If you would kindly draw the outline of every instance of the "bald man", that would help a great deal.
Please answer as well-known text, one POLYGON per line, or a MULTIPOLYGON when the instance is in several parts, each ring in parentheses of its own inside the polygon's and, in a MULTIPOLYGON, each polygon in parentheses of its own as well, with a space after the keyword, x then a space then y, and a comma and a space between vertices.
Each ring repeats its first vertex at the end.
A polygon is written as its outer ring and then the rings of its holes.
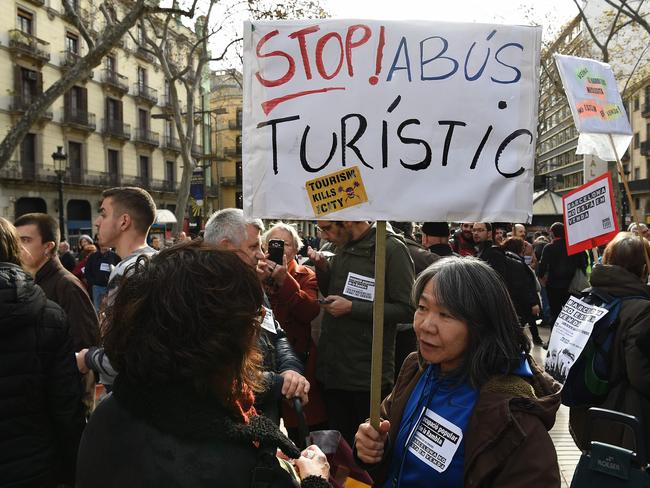
POLYGON ((513 225, 512 232, 513 237, 521 238, 524 242, 524 251, 523 255, 526 263, 535 271, 537 267, 537 259, 535 254, 533 246, 526 240, 526 229, 524 225, 518 223, 513 225))

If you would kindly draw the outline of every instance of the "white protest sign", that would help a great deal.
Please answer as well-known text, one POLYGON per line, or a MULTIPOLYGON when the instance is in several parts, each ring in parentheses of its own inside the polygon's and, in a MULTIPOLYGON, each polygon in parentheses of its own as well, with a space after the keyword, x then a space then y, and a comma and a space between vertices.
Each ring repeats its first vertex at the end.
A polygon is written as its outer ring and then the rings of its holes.
POLYGON ((463 437, 462 430, 456 425, 427 408, 424 412, 417 426, 409 446, 409 451, 418 458, 438 472, 444 472, 449 466, 458 448, 463 437))
POLYGON ((549 342, 547 355, 545 361, 545 370, 559 382, 564 383, 571 367, 579 357, 591 334, 595 323, 608 312, 606 309, 588 304, 578 298, 571 296, 563 308, 554 325, 549 342))
POLYGON ((565 236, 567 244, 567 251, 569 255, 607 243, 618 233, 618 220, 615 212, 611 176, 609 172, 562 196, 565 230, 565 236))
POLYGON ((366 220, 529 221, 532 215, 532 185, 536 138, 540 27, 466 23, 330 20, 246 22, 244 37, 244 98, 243 143, 244 209, 247 214, 267 218, 366 220))
POLYGON ((368 277, 350 272, 349 271, 343 292, 343 294, 355 298, 368 301, 374 301, 375 282, 374 278, 368 277))
POLYGON ((610 139, 611 135, 619 157, 625 152, 631 140, 632 130, 610 65, 591 59, 555 54, 554 56, 567 97, 575 125, 580 134, 578 144, 577 154, 593 154, 604 160, 616 160, 610 139))

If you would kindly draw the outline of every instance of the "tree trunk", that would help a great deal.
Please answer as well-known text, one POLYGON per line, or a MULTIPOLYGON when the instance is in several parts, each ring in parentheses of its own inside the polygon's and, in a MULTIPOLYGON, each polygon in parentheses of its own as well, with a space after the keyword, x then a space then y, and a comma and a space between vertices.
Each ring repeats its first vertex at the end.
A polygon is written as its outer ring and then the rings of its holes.
POLYGON ((57 81, 34 101, 21 119, 9 131, 0 144, 0 168, 4 167, 10 159, 14 151, 22 141, 33 125, 52 104, 78 81, 87 77, 92 69, 99 65, 104 57, 112 48, 116 46, 129 29, 134 26, 145 10, 145 0, 138 0, 131 10, 119 23, 108 26, 104 31, 103 35, 95 46, 87 55, 82 58, 57 81))

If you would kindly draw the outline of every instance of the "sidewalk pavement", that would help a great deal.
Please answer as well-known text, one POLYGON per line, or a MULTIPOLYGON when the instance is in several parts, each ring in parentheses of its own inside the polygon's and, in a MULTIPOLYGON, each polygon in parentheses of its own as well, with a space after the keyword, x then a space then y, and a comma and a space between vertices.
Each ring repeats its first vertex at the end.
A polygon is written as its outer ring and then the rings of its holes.
MULTIPOLYGON (((556 417, 555 426, 551 429, 550 434, 556 449, 560 469, 562 488, 569 488, 575 469, 580 457, 581 452, 576 446, 569 432, 569 408, 563 405, 561 405, 556 417)), ((534 345, 531 354, 540 366, 543 366, 546 352, 541 346, 534 345)), ((550 328, 539 328, 540 335, 545 342, 549 340, 550 328)))

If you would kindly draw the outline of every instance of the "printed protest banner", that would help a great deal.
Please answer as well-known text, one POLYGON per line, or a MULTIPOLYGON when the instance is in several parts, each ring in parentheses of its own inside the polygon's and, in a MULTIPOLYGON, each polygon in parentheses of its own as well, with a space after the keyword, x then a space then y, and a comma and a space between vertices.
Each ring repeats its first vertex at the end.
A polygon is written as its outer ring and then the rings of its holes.
POLYGON ((576 128, 580 134, 576 154, 591 154, 612 162, 625 152, 631 140, 632 132, 611 67, 607 64, 591 59, 555 54, 554 58, 565 90, 576 128))
POLYGON ((547 355, 545 361, 545 370, 559 382, 564 383, 571 367, 579 357, 591 334, 595 323, 609 311, 604 308, 588 304, 578 298, 571 296, 562 309, 554 325, 549 342, 547 355))
POLYGON ((564 214, 565 236, 567 247, 567 253, 570 255, 608 243, 618 232, 618 222, 614 205, 611 174, 606 173, 566 194, 562 197, 564 214))
POLYGON ((243 183, 245 213, 258 217, 271 218, 363 220, 529 221, 532 215, 532 189, 536 136, 539 57, 541 31, 539 27, 463 23, 338 20, 314 20, 251 22, 245 24, 244 54, 243 183), (338 178, 354 167, 356 174, 350 185, 338 178))

